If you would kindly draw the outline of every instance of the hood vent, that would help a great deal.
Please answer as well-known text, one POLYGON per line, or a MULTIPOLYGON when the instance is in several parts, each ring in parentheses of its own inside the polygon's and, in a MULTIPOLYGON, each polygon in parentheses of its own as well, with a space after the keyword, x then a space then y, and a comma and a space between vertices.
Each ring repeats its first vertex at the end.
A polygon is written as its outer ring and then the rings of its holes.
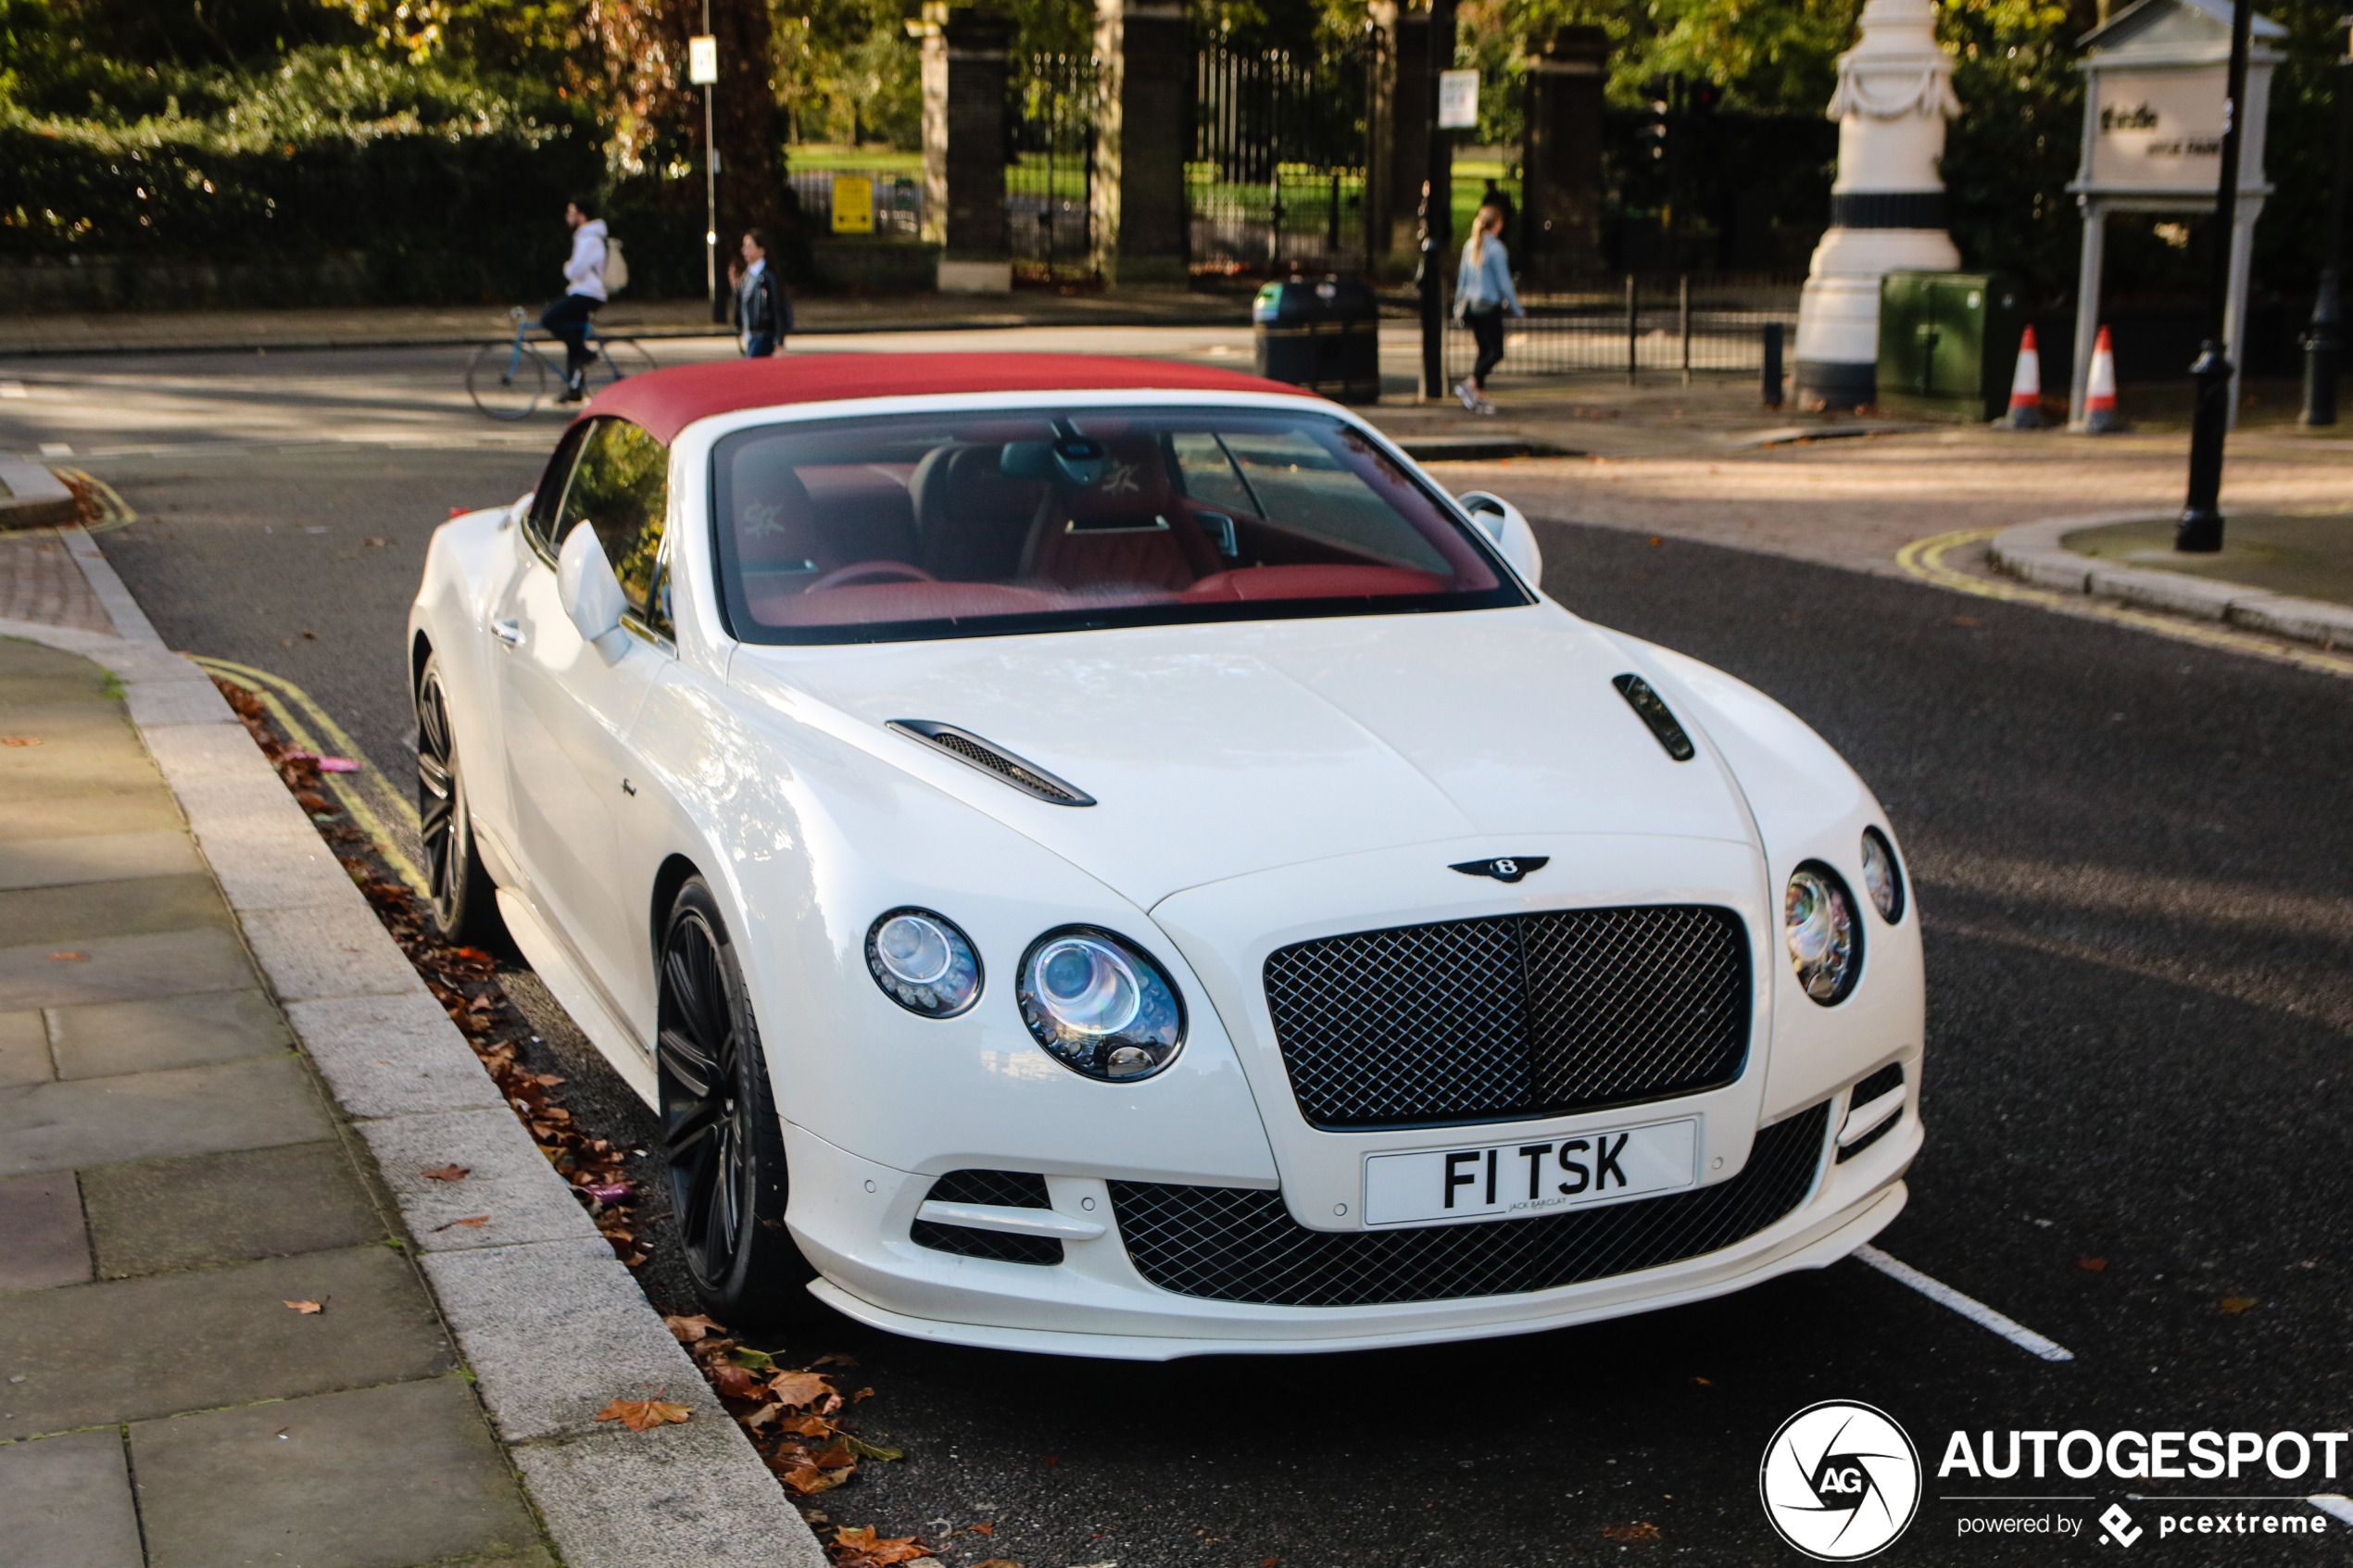
POLYGON ((1037 798, 1060 806, 1088 807, 1097 803, 1095 798, 1046 771, 975 735, 948 724, 928 721, 901 719, 887 721, 887 727, 926 744, 1037 798))
POLYGON ((1670 758, 1679 762, 1692 760, 1696 751, 1686 732, 1654 688, 1639 675, 1624 672, 1613 678, 1612 684, 1648 727, 1670 758))

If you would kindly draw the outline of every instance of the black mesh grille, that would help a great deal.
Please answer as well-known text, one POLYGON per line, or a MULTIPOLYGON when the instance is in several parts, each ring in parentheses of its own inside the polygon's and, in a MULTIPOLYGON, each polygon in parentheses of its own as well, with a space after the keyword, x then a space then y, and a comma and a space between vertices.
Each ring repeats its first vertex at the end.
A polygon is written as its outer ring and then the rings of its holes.
POLYGON ((1902 1063, 1891 1063, 1859 1081, 1850 1093, 1848 1106, 1850 1110, 1868 1104, 1902 1085, 1905 1080, 1902 1063))
POLYGON ((1730 910, 1707 906, 1647 906, 1502 916, 1326 937, 1279 949, 1265 961, 1265 985, 1277 1039, 1303 1116, 1319 1128, 1357 1128, 1534 1117, 1697 1091, 1732 1081, 1745 1058, 1750 1008, 1747 947, 1741 922, 1730 910))
POLYGON ((1739 1174, 1712 1187, 1541 1218, 1383 1231, 1330 1233, 1308 1230, 1290 1219, 1279 1192, 1111 1181, 1109 1186, 1123 1242, 1141 1275, 1152 1284, 1179 1295, 1257 1304, 1323 1307, 1463 1298, 1537 1291, 1661 1266, 1728 1247, 1787 1216, 1806 1199, 1819 1170, 1831 1107, 1829 1101, 1758 1132, 1748 1163, 1739 1174))
MULTIPOLYGON (((1037 1265, 1056 1265, 1063 1261, 1063 1243, 1058 1238, 1026 1236, 916 1220, 911 1225, 910 1238, 918 1246, 956 1255, 1037 1265)), ((1046 1210, 1051 1207, 1042 1174, 976 1169, 952 1171, 935 1181, 925 1198, 939 1201, 1046 1210)))

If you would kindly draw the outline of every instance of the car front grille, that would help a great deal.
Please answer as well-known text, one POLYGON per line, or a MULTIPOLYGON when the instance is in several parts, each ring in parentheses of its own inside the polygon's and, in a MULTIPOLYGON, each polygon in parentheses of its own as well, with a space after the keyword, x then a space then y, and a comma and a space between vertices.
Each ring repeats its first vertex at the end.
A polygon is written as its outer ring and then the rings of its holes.
POLYGON ((1281 1306, 1333 1307, 1466 1298, 1538 1291, 1657 1267, 1718 1250, 1757 1233, 1793 1211, 1810 1194, 1822 1161, 1831 1105, 1826 1102, 1757 1132, 1748 1163, 1737 1175, 1713 1186, 1539 1218, 1362 1232, 1315 1232, 1291 1220, 1279 1192, 1114 1181, 1108 1183, 1122 1240, 1144 1279, 1173 1293, 1202 1298, 1281 1306))
POLYGON ((1732 1081, 1745 1060, 1750 1015, 1749 957, 1743 924, 1730 910, 1712 906, 1640 906, 1500 916, 1361 933, 1306 941, 1277 950, 1266 960, 1263 978, 1277 1036, 1302 1115, 1315 1126, 1338 1130, 1530 1118, 1699 1091, 1732 1081))

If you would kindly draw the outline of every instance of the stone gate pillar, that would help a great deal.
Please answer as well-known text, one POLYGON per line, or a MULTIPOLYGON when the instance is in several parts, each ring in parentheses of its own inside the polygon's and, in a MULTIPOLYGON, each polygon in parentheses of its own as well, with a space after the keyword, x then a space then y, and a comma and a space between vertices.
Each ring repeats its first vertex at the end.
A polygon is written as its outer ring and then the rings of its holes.
POLYGON ((1390 32, 1393 79, 1383 136, 1388 148, 1387 235, 1377 237, 1376 245, 1389 253, 1385 270, 1392 275, 1410 275, 1418 261, 1417 222, 1422 183, 1428 176, 1429 131, 1434 111, 1429 55, 1430 16, 1426 4, 1419 9, 1396 8, 1390 32))
POLYGON ((1573 275, 1602 271, 1602 115, 1609 41, 1598 27, 1564 27, 1542 53, 1528 60, 1528 104, 1524 150, 1520 233, 1523 267, 1529 278, 1548 282, 1573 275))
POLYGON ((1189 23, 1184 6, 1165 0, 1098 0, 1096 55, 1101 73, 1097 162, 1091 195, 1098 266, 1107 284, 1182 286, 1189 277, 1189 232, 1184 175, 1195 68, 1189 23))
POLYGON ((943 251, 938 267, 938 289, 944 293, 1006 293, 1012 285, 1005 201, 1006 99, 1010 25, 1002 17, 982 9, 958 9, 950 15, 937 38, 925 38, 926 162, 929 172, 931 104, 935 53, 940 80, 941 185, 933 197, 943 251))

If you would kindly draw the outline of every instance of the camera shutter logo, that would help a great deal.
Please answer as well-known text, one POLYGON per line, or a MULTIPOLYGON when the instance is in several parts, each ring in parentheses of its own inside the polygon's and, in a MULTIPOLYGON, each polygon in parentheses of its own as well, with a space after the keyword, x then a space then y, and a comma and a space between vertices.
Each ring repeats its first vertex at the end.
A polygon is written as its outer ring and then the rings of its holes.
POLYGON ((1910 1438, 1889 1415, 1867 1404, 1832 1400, 1808 1407, 1785 1422, 1768 1445, 1759 1474, 1760 1495, 1768 1520, 1788 1544, 1817 1562, 1856 1562, 1878 1553, 1901 1537, 1916 1514, 1921 1489, 1921 1463, 1910 1438))

